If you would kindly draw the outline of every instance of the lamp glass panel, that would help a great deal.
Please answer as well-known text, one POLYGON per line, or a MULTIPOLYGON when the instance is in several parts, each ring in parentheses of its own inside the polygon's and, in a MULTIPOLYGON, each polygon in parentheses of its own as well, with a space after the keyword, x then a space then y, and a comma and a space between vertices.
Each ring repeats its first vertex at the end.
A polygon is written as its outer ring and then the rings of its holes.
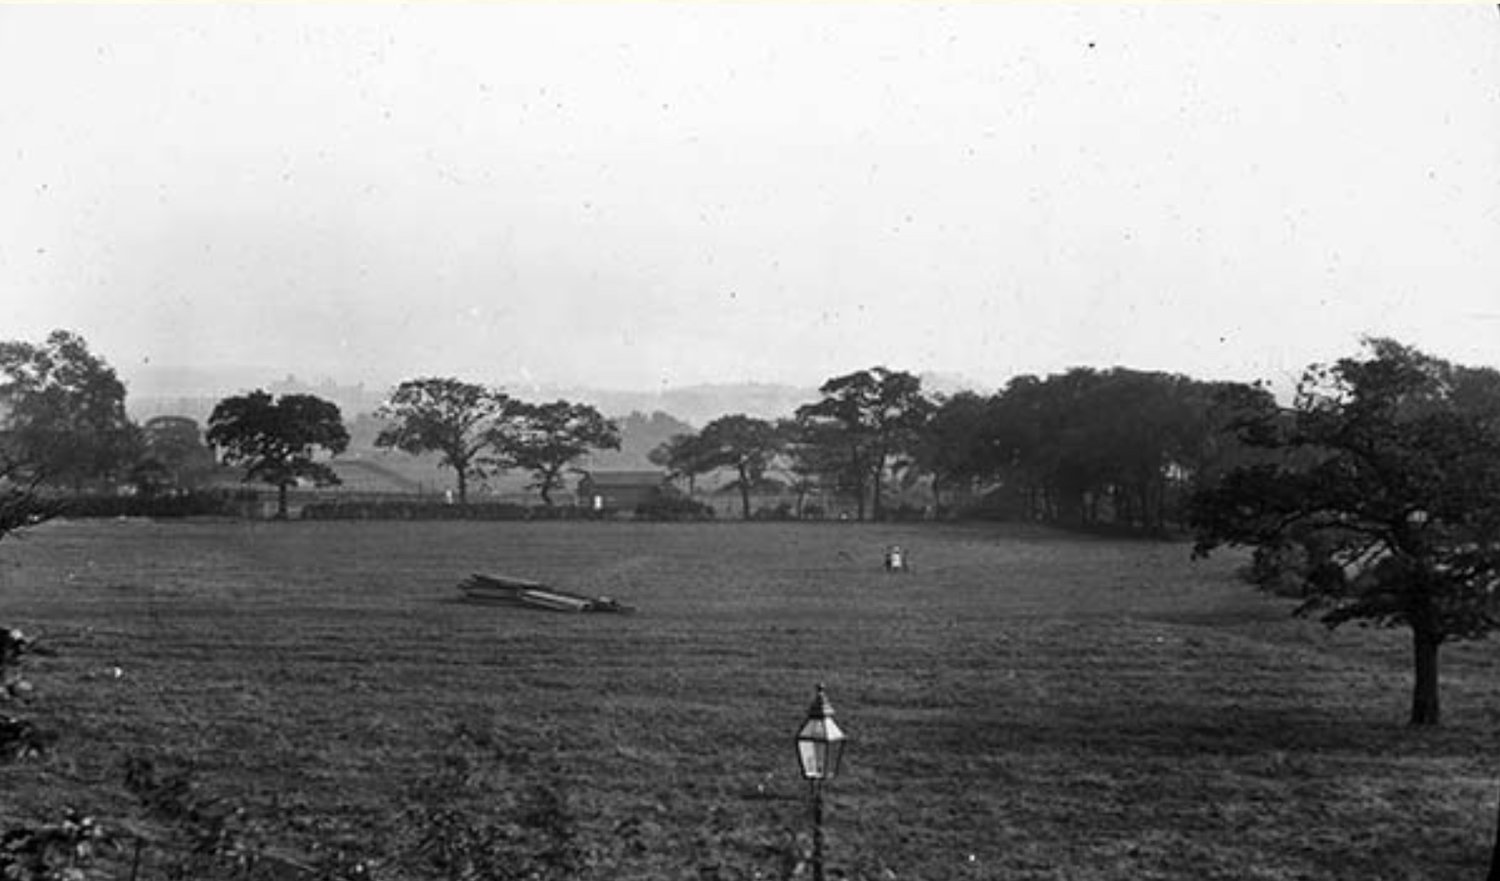
POLYGON ((822 741, 798 739, 799 760, 803 776, 807 779, 822 779, 827 776, 828 758, 828 745, 822 741))

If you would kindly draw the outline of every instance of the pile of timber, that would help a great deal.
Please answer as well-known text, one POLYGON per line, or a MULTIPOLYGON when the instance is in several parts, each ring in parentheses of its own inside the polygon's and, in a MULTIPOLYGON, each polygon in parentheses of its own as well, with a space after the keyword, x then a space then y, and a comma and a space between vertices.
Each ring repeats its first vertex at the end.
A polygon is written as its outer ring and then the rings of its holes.
POLYGON ((510 605, 569 612, 602 612, 629 613, 635 611, 632 607, 624 605, 609 597, 590 597, 549 586, 540 582, 512 577, 484 575, 475 573, 458 586, 467 601, 487 604, 510 605))

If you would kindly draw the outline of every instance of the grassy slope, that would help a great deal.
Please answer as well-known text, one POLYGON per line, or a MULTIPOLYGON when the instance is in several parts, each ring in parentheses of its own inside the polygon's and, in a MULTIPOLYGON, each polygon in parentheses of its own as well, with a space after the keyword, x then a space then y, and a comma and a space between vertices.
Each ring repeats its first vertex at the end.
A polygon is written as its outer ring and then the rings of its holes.
POLYGON ((119 785, 121 756, 145 750, 191 758, 204 785, 275 815, 296 844, 337 833, 389 854, 405 835, 399 816, 461 730, 495 756, 496 772, 517 785, 543 778, 566 790, 585 839, 612 878, 695 878, 706 865, 777 872, 777 853, 807 822, 789 737, 821 680, 854 740, 829 800, 829 863, 855 877, 949 879, 1448 879, 1481 876, 1494 818, 1495 657, 1485 644, 1445 649, 1446 728, 1421 734, 1403 728, 1409 656, 1399 634, 1326 632, 1229 579, 1230 559, 1191 564, 1183 545, 1132 544, 995 528, 823 525, 156 523, 115 521, 49 524, 0 549, 0 621, 40 632, 62 652, 36 666, 40 711, 65 731, 53 760, 0 770, 0 821, 68 802, 121 818, 136 810, 119 785), (457 604, 454 585, 472 570, 522 575, 624 599, 643 610, 634 617, 564 615, 457 604), (889 577, 879 570, 880 549, 893 540, 913 549, 914 573, 889 577))

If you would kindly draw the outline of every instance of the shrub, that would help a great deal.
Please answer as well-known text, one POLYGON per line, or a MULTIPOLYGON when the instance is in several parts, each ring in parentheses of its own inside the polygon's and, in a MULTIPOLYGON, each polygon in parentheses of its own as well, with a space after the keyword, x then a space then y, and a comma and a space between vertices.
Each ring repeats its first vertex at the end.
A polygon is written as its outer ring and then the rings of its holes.
MULTIPOLYGON (((32 692, 32 685, 23 675, 21 667, 25 656, 48 653, 36 645, 35 641, 17 629, 0 628, 0 705, 27 700, 32 692)), ((16 761, 38 755, 45 751, 55 739, 55 735, 41 729, 29 720, 0 712, 0 761, 16 761)))
POLYGON ((373 501, 341 500, 312 503, 302 507, 301 518, 311 520, 407 520, 420 521, 443 520, 486 521, 562 520, 600 520, 611 516, 613 512, 599 512, 573 505, 545 506, 531 506, 506 502, 489 502, 460 505, 414 498, 373 501))
POLYGON ((528 508, 523 505, 511 503, 481 503, 454 505, 422 499, 406 500, 364 501, 337 501, 313 503, 303 507, 301 518, 316 520, 454 520, 517 521, 528 519, 528 508))
POLYGON ((58 516, 73 518, 103 518, 126 517, 177 518, 192 516, 226 516, 238 513, 240 503, 246 499, 244 491, 221 491, 194 491, 175 495, 137 496, 83 496, 59 499, 52 503, 58 516))
POLYGON ((713 507, 695 501, 685 496, 673 494, 662 494, 651 500, 638 504, 634 513, 637 519, 656 521, 701 521, 714 519, 713 507))
POLYGON ((753 514, 753 519, 767 521, 785 521, 794 519, 794 512, 792 506, 789 502, 783 502, 773 506, 764 506, 757 509, 753 514))

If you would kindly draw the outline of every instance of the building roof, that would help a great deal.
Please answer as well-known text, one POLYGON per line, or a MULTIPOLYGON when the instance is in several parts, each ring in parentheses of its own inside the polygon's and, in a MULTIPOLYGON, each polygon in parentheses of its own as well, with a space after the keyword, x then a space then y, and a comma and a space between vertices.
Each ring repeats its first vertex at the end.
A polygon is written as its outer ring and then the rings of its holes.
POLYGON ((661 485, 668 478, 664 471, 595 471, 586 473, 583 479, 588 481, 595 487, 605 486, 618 487, 653 487, 661 485))

